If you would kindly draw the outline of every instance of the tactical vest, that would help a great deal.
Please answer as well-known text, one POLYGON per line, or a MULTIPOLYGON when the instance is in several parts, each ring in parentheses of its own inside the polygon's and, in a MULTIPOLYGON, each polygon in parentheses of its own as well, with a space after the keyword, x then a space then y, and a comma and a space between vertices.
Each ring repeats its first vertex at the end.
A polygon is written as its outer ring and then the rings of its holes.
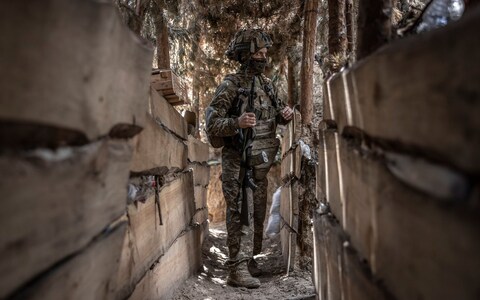
MULTIPOLYGON (((254 138, 252 144, 251 156, 249 159, 254 175, 255 179, 259 180, 265 178, 271 166, 275 159, 279 146, 279 141, 276 137, 276 114, 277 100, 273 90, 273 85, 259 76, 256 76, 255 89, 254 110, 257 121, 254 130, 254 138)), ((252 81, 247 79, 245 80, 238 75, 233 75, 227 75, 225 79, 233 82, 238 87, 237 98, 232 108, 233 108, 232 115, 239 116, 245 112, 249 98, 252 81)))

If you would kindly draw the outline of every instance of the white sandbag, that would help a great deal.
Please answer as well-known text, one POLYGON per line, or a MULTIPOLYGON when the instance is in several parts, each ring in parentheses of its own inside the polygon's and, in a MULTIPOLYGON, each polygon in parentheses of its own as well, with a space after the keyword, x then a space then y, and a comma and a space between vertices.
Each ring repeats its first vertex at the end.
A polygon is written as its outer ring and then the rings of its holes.
POLYGON ((272 197, 272 204, 270 210, 270 214, 266 230, 266 235, 271 238, 278 234, 280 231, 280 203, 281 187, 279 187, 275 192, 272 197))

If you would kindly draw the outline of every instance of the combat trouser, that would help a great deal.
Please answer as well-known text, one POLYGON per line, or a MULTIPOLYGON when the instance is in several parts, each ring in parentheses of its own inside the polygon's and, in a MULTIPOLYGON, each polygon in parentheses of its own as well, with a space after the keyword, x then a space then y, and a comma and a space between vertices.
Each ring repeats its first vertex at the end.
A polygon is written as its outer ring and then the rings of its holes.
POLYGON ((229 260, 236 260, 251 257, 260 253, 262 249, 263 233, 263 227, 266 215, 268 181, 266 177, 260 179, 254 179, 255 183, 258 187, 253 193, 253 250, 248 249, 243 245, 247 242, 242 240, 242 236, 245 240, 252 237, 245 236, 245 232, 242 232, 242 226, 240 218, 240 211, 241 205, 238 201, 241 190, 241 185, 239 181, 240 164, 241 158, 238 150, 224 147, 222 155, 222 188, 226 204, 227 245, 229 249, 229 260))

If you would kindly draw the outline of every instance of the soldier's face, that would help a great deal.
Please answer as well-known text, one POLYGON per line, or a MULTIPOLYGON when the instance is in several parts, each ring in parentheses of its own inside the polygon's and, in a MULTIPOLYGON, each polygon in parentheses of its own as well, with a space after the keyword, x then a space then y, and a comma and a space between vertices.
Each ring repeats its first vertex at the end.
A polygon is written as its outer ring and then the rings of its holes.
POLYGON ((266 60, 267 58, 267 48, 262 48, 259 50, 251 56, 253 59, 258 60, 266 60))

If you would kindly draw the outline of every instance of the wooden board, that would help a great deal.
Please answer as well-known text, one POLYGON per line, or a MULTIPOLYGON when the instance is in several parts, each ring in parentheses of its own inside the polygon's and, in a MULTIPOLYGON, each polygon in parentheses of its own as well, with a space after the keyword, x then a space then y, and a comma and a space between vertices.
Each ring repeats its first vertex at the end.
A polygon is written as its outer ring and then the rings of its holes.
POLYGON ((192 224, 201 224, 205 223, 208 219, 208 208, 197 209, 194 215, 192 220, 192 224))
POLYGON ((280 236, 282 252, 283 260, 285 268, 290 272, 294 270, 296 249, 296 240, 297 234, 290 231, 287 227, 283 227, 280 231, 280 236))
POLYGON ((325 252, 326 247, 324 241, 324 229, 320 222, 319 214, 313 212, 313 224, 312 228, 313 234, 313 251, 312 255, 313 259, 313 263, 312 278, 315 289, 317 295, 317 299, 326 299, 327 289, 328 285, 327 280, 328 277, 326 251, 325 252))
POLYGON ((169 91, 174 89, 173 82, 173 78, 177 78, 176 74, 171 71, 173 70, 167 69, 156 69, 152 71, 151 80, 152 87, 161 93, 163 92, 161 91, 169 91))
POLYGON ((337 121, 335 122, 342 124, 342 128, 347 125, 345 111, 337 109, 340 107, 343 108, 345 107, 345 92, 342 79, 343 72, 341 73, 337 73, 330 77, 326 82, 326 87, 327 91, 326 98, 324 104, 324 119, 337 121))
POLYGON ((196 186, 194 187, 195 199, 195 208, 198 209, 206 208, 207 206, 207 201, 208 189, 204 187, 200 186, 196 186))
POLYGON ((47 272, 38 278, 27 287, 9 299, 27 300, 28 299, 70 299, 74 300, 93 299, 108 299, 108 288, 113 276, 116 272, 118 267, 117 262, 120 256, 121 246, 126 229, 126 222, 124 221, 116 227, 98 237, 84 249, 67 260, 55 266, 47 272))
POLYGON ((150 91, 150 102, 151 114, 155 119, 177 135, 177 136, 187 141, 187 124, 182 116, 169 102, 154 89, 151 86, 150 91))
POLYGON ((175 73, 168 69, 162 70, 153 70, 151 77, 151 86, 157 91, 163 95, 167 101, 173 105, 189 104, 188 97, 188 93, 187 89, 180 79, 175 73))
POLYGON ((281 163, 281 176, 283 180, 287 180, 290 178, 300 178, 301 174, 301 161, 302 155, 300 146, 297 146, 294 150, 285 155, 281 163))
POLYGON ((338 73, 333 76, 327 81, 330 97, 328 100, 326 105, 329 111, 329 117, 334 121, 338 128, 338 132, 341 133, 346 126, 353 126, 362 127, 364 123, 363 121, 363 117, 359 111, 358 107, 359 105, 356 96, 356 84, 358 84, 355 80, 355 76, 351 74, 349 68, 339 73, 338 73))
MULTIPOLYGON (((285 185, 281 189, 281 207, 285 207, 285 210, 282 210, 282 216, 286 220, 288 220, 291 214, 295 215, 299 215, 298 194, 299 185, 297 181, 292 181, 285 185)), ((287 221, 290 226, 294 224, 287 221)))
POLYGON ((3 178, 0 183, 0 191, 2 195, 2 208, 0 212, 0 257, 0 299, 31 278, 88 244, 93 237, 98 234, 112 221, 124 213, 127 196, 126 192, 132 148, 124 141, 103 140, 86 146, 75 148, 62 148, 55 152, 47 150, 38 150, 32 153, 0 156, 0 171, 3 178))
MULTIPOLYGON (((321 244, 323 245, 325 253, 327 274, 327 290, 326 299, 342 299, 345 295, 344 287, 342 283, 344 275, 342 272, 344 262, 343 261, 343 244, 344 240, 340 233, 339 226, 331 227, 330 228, 324 225, 322 229, 324 230, 324 238, 321 244)), ((335 220, 331 219, 329 220, 334 224, 335 220)), ((327 218, 325 215, 323 219, 327 218)))
POLYGON ((281 227, 280 235, 282 251, 282 255, 284 259, 284 263, 289 271, 293 270, 296 250, 296 239, 298 228, 298 182, 291 182, 288 184, 283 186, 281 191, 280 214, 282 222, 281 227))
POLYGON ((315 176, 316 184, 315 196, 317 200, 325 204, 327 200, 326 199, 326 190, 327 188, 325 183, 326 181, 326 169, 328 165, 325 159, 326 157, 326 148, 324 144, 324 134, 322 131, 320 134, 320 139, 319 146, 317 150, 317 155, 318 159, 316 168, 316 172, 315 176))
MULTIPOLYGON (((480 86, 477 79, 480 78, 480 40, 469 38, 477 35, 476 28, 480 28, 480 9, 473 10, 458 22, 450 24, 444 28, 392 43, 352 68, 343 78, 338 76, 338 86, 346 85, 349 90, 352 119, 352 125, 363 129, 370 135, 417 147, 468 173, 475 174, 480 173, 480 117, 480 102, 474 100, 479 98, 480 86)), ((348 122, 338 118, 340 132, 348 122)), ((341 111, 348 111, 348 107, 341 106, 335 116, 342 115, 341 111)), ((341 104, 347 100, 340 97, 332 102, 341 104)))
POLYGON ((208 237, 209 233, 209 222, 208 220, 200 224, 200 241, 201 245, 200 249, 198 249, 196 250, 201 252, 203 250, 201 250, 206 237, 208 237))
POLYGON ((209 165, 196 163, 192 163, 187 166, 193 170, 194 185, 197 186, 207 187, 209 185, 210 179, 210 169, 209 165))
POLYGON ((157 174, 162 175, 169 170, 174 169, 184 170, 187 165, 187 147, 181 140, 165 130, 150 117, 148 117, 146 126, 142 132, 136 137, 138 140, 134 153, 132 161, 131 172, 142 173, 157 174))
POLYGON ((128 235, 124 242, 121 259, 119 265, 119 270, 112 293, 116 299, 123 299, 131 293, 138 282, 157 260, 168 251, 179 235, 189 227, 195 212, 193 193, 193 180, 191 172, 181 174, 178 178, 162 187, 159 194, 160 212, 155 201, 155 196, 150 197, 145 203, 135 203, 128 206, 127 211, 129 222, 128 235), (161 215, 162 225, 160 225, 160 214, 161 215))
POLYGON ((325 94, 325 98, 323 102, 323 119, 326 120, 336 120, 335 112, 333 110, 333 105, 332 101, 336 101, 333 98, 333 94, 331 86, 331 82, 337 78, 339 77, 338 73, 330 77, 326 80, 324 86, 325 94))
POLYGON ((349 189, 346 210, 346 230, 351 238, 352 244, 359 252, 361 256, 367 258, 374 273, 398 299, 477 299, 480 273, 480 239, 480 224, 477 213, 461 203, 452 207, 444 205, 437 200, 410 188, 391 174, 381 161, 362 158, 351 149, 344 145, 341 149, 344 166, 344 180, 349 189))
POLYGON ((343 180, 345 187, 345 202, 344 229, 349 233, 352 243, 359 252, 361 257, 375 265, 376 257, 374 250, 375 244, 378 237, 378 229, 376 225, 376 217, 380 204, 376 201, 382 201, 378 192, 379 187, 376 183, 379 176, 383 176, 377 168, 365 168, 365 164, 374 164, 379 162, 369 161, 363 161, 346 142, 340 138, 340 143, 339 154, 342 158, 343 174, 343 180))
POLYGON ((153 54, 151 46, 132 33, 123 23, 113 3, 96 1, 48 0, 41 2, 33 2, 28 5, 29 14, 25 13, 25 3, 14 1, 7 4, 0 12, 0 27, 2 56, 10 58, 1 60, 2 78, 0 84, 0 119, 26 123, 41 124, 83 132, 89 140, 94 140, 108 133, 116 125, 131 125, 143 127, 148 98, 149 76, 153 54))
POLYGON ((12 299, 106 299, 109 287, 112 277, 116 272, 118 267, 117 262, 120 256, 121 249, 121 245, 126 229, 126 222, 124 221, 117 226, 97 237, 88 247, 54 268, 35 280, 32 284, 15 295, 12 299))
POLYGON ((375 282, 369 274, 365 266, 361 263, 360 258, 356 255, 355 250, 350 247, 345 234, 338 223, 330 217, 325 215, 314 214, 314 275, 314 280, 316 289, 319 299, 371 300, 382 299, 390 299, 380 287, 375 282))
POLYGON ((128 299, 134 300, 157 299, 169 299, 180 285, 189 277, 197 272, 201 266, 201 227, 196 227, 177 238, 172 246, 159 260, 152 270, 148 271, 136 287, 133 293, 128 299))
POLYGON ((337 146, 339 146, 341 139, 336 131, 324 130, 321 132, 323 143, 320 149, 322 156, 319 156, 319 161, 322 166, 322 177, 324 180, 321 184, 320 189, 325 192, 325 197, 330 209, 336 218, 343 224, 345 220, 344 203, 345 202, 344 191, 346 190, 342 174, 343 163, 341 155, 338 151, 337 146))
POLYGON ((199 163, 207 162, 209 158, 209 145, 189 135, 188 138, 188 160, 191 162, 201 162, 199 163))
POLYGON ((282 157, 291 149, 297 146, 299 140, 301 136, 301 116, 299 111, 295 109, 294 112, 294 116, 292 120, 289 124, 286 125, 286 129, 283 136, 282 141, 282 157))

